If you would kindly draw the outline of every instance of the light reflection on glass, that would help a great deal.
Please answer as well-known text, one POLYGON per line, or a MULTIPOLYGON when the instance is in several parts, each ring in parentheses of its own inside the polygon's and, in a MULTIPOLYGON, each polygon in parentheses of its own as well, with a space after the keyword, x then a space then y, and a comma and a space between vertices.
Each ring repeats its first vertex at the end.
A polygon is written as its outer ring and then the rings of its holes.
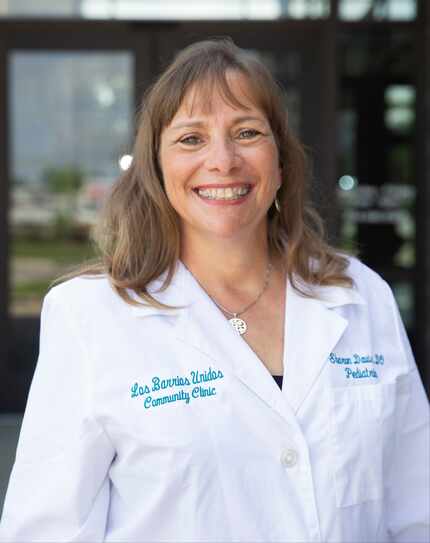
POLYGON ((353 190, 356 185, 356 179, 353 177, 349 175, 344 175, 339 179, 338 183, 341 190, 345 191, 349 191, 353 190))
POLYGON ((8 68, 10 125, 11 203, 9 214, 11 241, 10 275, 11 279, 11 303, 9 309, 10 315, 37 315, 40 310, 40 302, 52 280, 95 254, 89 238, 105 198, 113 182, 121 172, 118 162, 130 144, 132 130, 133 96, 133 56, 128 52, 109 51, 97 52, 21 51, 10 53, 8 68))
POLYGON ((404 134, 410 134, 413 130, 415 119, 415 88, 410 85, 389 85, 385 91, 385 110, 384 117, 387 128, 395 133, 404 134))
POLYGON ((340 0, 339 7, 339 18, 346 20, 356 20, 368 18, 379 20, 379 19, 394 20, 402 20, 406 21, 415 19, 417 14, 417 4, 416 0, 340 0))
POLYGON ((48 2, 44 0, 15 0, 4 3, 0 1, 0 17, 9 16, 25 16, 44 17, 48 16, 79 17, 93 19, 106 19, 187 20, 239 20, 243 19, 260 20, 271 20, 285 17, 297 19, 306 18, 322 18, 330 15, 330 0, 60 0, 48 2))
POLYGON ((121 170, 126 171, 131 165, 133 158, 131 155, 123 155, 119 160, 119 165, 121 169, 121 170))

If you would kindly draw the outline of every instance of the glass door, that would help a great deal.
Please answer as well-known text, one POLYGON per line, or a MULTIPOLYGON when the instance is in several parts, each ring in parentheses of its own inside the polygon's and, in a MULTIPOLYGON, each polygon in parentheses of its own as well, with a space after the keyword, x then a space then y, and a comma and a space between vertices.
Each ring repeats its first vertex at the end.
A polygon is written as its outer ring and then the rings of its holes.
POLYGON ((8 62, 10 137, 10 206, 9 210, 10 268, 9 317, 38 317, 41 307, 41 300, 53 280, 92 256, 91 231, 106 192, 126 164, 133 119, 133 54, 125 51, 81 52, 15 50, 10 52, 8 62))

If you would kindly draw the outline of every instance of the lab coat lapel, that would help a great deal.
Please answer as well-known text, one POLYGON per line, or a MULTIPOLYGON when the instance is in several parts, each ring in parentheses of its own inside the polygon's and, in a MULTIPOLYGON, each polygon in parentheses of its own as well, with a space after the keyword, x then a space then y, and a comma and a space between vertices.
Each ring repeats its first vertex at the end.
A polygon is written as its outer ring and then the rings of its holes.
MULTIPOLYGON (((131 309, 135 316, 142 318, 151 317, 162 317, 160 332, 172 337, 194 349, 201 355, 207 357, 208 366, 212 364, 213 369, 221 369, 224 374, 237 378, 258 396, 262 400, 271 407, 277 409, 275 396, 279 393, 279 389, 268 371, 246 342, 233 329, 222 313, 183 264, 179 261, 171 283, 165 291, 159 291, 165 276, 153 282, 148 288, 149 292, 159 301, 170 306, 182 306, 182 309, 175 310, 161 309, 150 306, 132 306, 131 309)), ((192 356, 189 361, 190 369, 194 369, 192 356)), ((130 295, 137 300, 137 296, 130 291, 130 295)))
POLYGON ((355 289, 340 287, 325 287, 315 288, 313 292, 315 297, 306 297, 297 292, 288 280, 287 286, 286 323, 284 370, 284 380, 283 391, 290 406, 296 413, 305 400, 326 364, 330 353, 341 338, 348 324, 348 320, 334 310, 335 307, 348 304, 365 304, 364 300, 355 289))
POLYGON ((178 323, 176 332, 179 339, 215 361, 216 365, 237 378, 270 407, 277 409, 276 393, 278 388, 269 372, 257 356, 248 345, 231 326, 228 321, 211 299, 187 270, 183 268, 183 290, 191 294, 192 301, 187 314, 178 323))
POLYGON ((287 291, 285 321, 284 382, 282 392, 263 363, 244 340, 233 329, 222 313, 189 272, 182 266, 182 288, 192 300, 188 313, 178 324, 176 337, 217 361, 220 367, 229 370, 263 401, 286 419, 290 419, 291 411, 297 412, 327 363, 329 355, 342 336, 348 324, 347 320, 333 309, 348 304, 365 304, 364 300, 356 290, 337 286, 314 288, 312 292, 313 297, 305 297, 298 293, 287 278, 287 291))

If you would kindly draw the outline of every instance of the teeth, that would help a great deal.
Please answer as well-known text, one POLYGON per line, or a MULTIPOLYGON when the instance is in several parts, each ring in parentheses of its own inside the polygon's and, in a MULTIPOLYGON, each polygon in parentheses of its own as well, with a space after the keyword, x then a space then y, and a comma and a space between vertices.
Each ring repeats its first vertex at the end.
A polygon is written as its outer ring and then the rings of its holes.
POLYGON ((249 192, 250 188, 249 186, 242 186, 240 187, 214 188, 198 189, 199 196, 209 199, 224 200, 234 200, 239 198, 249 192))

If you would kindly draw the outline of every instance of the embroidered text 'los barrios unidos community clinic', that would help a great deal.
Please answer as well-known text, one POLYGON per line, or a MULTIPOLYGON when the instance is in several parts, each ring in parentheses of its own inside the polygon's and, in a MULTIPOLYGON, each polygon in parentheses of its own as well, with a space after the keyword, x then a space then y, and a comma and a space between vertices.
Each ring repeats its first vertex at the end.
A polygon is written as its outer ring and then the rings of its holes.
POLYGON ((135 382, 131 387, 131 398, 135 398, 142 397, 144 408, 148 409, 154 407, 158 407, 169 403, 181 401, 188 405, 192 399, 207 398, 216 395, 216 387, 211 385, 213 381, 224 378, 222 371, 213 369, 210 366, 206 371, 200 372, 196 370, 192 370, 188 375, 171 377, 163 379, 158 376, 151 377, 151 385, 135 382), (155 398, 152 393, 159 393, 163 391, 167 391, 170 393, 163 395, 157 394, 155 398))

